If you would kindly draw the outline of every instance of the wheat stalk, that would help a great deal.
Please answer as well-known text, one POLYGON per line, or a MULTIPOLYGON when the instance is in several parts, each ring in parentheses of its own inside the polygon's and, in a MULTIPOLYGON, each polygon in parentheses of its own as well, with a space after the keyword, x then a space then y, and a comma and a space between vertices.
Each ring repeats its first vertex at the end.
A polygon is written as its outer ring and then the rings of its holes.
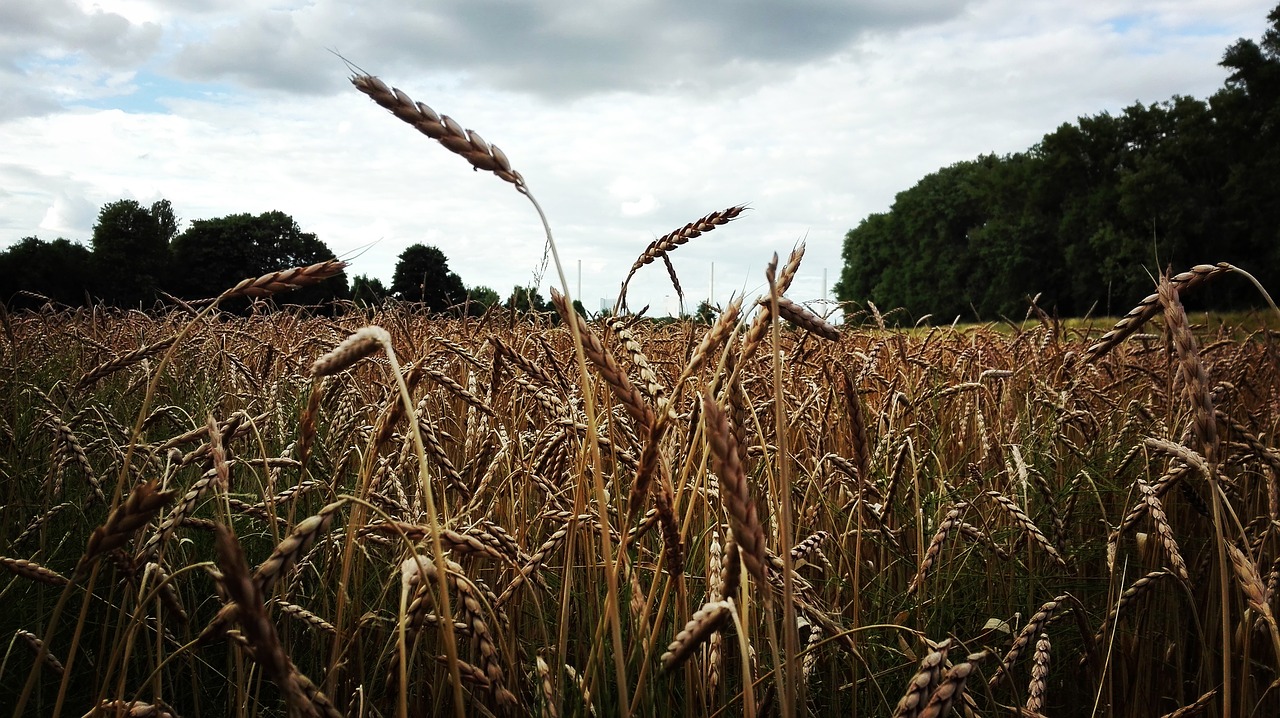
POLYGON ((673 283, 679 293, 679 285, 666 253, 676 249, 683 244, 735 219, 747 208, 741 204, 709 214, 659 238, 650 243, 635 261, 623 281, 620 293, 613 310, 613 314, 617 314, 626 307, 626 296, 630 280, 640 268, 660 258, 666 262, 673 283))

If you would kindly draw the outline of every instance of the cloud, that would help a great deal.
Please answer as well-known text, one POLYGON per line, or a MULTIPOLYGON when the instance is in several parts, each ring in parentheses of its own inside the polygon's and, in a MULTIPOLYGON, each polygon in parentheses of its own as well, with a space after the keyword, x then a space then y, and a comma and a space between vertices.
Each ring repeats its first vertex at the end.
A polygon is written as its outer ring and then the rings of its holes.
POLYGON ((133 23, 121 15, 97 9, 85 10, 69 0, 5 0, 0 8, 0 71, 0 119, 43 115, 68 102, 128 91, 127 81, 135 67, 146 61, 159 47, 161 28, 156 22, 133 23))
POLYGON ((332 89, 334 84, 311 79, 325 48, 336 48, 359 64, 388 71, 411 66, 471 83, 558 100, 580 98, 597 93, 665 91, 675 89, 698 93, 719 92, 783 75, 799 65, 840 52, 864 35, 936 23, 956 15, 966 4, 960 0, 934 1, 850 0, 801 0, 784 4, 763 0, 740 0, 568 3, 557 0, 447 0, 425 4, 408 4, 395 0, 371 0, 355 10, 345 2, 321 0, 298 10, 256 10, 185 46, 174 68, 185 76, 202 80, 244 78, 249 84, 302 92, 332 89))
POLYGON ((40 223, 38 228, 55 233, 59 236, 75 236, 83 233, 85 227, 91 227, 95 221, 99 207, 82 195, 73 195, 66 191, 59 191, 40 223))
MULTIPOLYGON (((727 4, 623 3, 371 2, 364 6, 327 0, 277 0, 268 11, 257 0, 116 0, 108 6, 136 30, 150 23, 163 28, 157 49, 119 67, 66 48, 49 57, 3 53, 86 13, 67 3, 0 3, 0 91, 0 203, 0 246, 35 233, 87 240, 96 207, 123 197, 169 199, 184 220, 279 209, 343 256, 359 254, 352 272, 390 279, 399 252, 416 241, 441 247, 464 282, 491 286, 502 294, 527 281, 542 258, 544 235, 536 213, 512 186, 471 167, 350 89, 331 47, 501 146, 527 179, 550 220, 573 289, 580 260, 585 306, 611 305, 627 268, 650 241, 710 212, 746 202, 752 211, 671 253, 691 307, 708 293, 714 263, 716 301, 723 304, 731 291, 760 292, 768 256, 807 238, 809 250, 791 293, 799 302, 816 297, 838 279, 843 234, 932 170, 983 153, 1021 152, 1063 121, 1181 94, 1206 97, 1226 78, 1216 61, 1237 36, 1258 36, 1273 0, 1096 1, 982 0, 949 3, 803 3, 780 15, 762 2, 727 4)), ((661 308, 672 290, 665 270, 656 264, 642 268, 630 285, 630 305, 661 308)), ((82 24, 105 58, 121 51, 82 24)), ((100 34, 129 32, 115 20, 97 27, 100 34)))

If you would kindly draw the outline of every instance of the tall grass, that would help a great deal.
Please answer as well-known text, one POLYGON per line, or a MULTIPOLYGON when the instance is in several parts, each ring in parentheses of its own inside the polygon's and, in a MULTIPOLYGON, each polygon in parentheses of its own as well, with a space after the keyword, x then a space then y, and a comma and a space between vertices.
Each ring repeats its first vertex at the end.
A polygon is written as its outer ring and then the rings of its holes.
MULTIPOLYGON (((572 313, 569 297, 553 293, 559 316, 430 317, 400 303, 321 318, 303 311, 226 315, 215 304, 146 313, 52 307, 5 317, 0 373, 0 626, 0 704, 18 715, 803 715, 960 715, 1247 716, 1280 712, 1280 636, 1274 616, 1280 559, 1277 428, 1280 352, 1275 331, 1200 330, 1188 323, 1177 294, 1228 271, 1208 264, 1167 280, 1107 337, 1042 317, 1040 325, 896 330, 841 331, 784 296, 803 259, 803 247, 764 265, 770 291, 745 308, 738 299, 713 326, 621 318, 595 323, 572 313)), ((501 151, 397 91, 365 79, 366 92, 476 166, 528 190, 501 151)), ((244 281, 228 292, 271 295, 322 271, 321 265, 244 281)), ((633 272, 677 247, 646 248, 633 272)))

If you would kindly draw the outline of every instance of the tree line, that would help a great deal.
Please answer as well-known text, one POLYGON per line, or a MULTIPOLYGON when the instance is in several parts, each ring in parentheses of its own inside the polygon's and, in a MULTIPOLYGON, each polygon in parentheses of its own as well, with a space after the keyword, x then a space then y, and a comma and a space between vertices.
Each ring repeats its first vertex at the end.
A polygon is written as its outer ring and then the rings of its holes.
MULTIPOLYGON (((149 307, 170 297, 188 301, 212 297, 246 278, 332 259, 335 254, 313 233, 302 231, 292 217, 280 211, 195 220, 183 231, 170 202, 163 199, 148 205, 124 198, 101 207, 89 246, 63 238, 47 241, 31 236, 18 241, 0 254, 0 298, 11 307, 35 307, 50 301, 73 307, 97 302, 124 307, 149 307)), ((465 309, 475 315, 503 302, 496 291, 486 286, 465 286, 461 278, 449 269, 447 256, 437 247, 414 243, 400 254, 389 288, 379 279, 360 274, 349 280, 345 273, 281 297, 290 304, 322 305, 345 300, 367 306, 378 305, 390 299, 413 303, 433 312, 465 309)), ((547 311, 549 306, 535 288, 516 286, 503 305, 521 311, 547 311)))
MULTIPOLYGON (((880 308, 900 307, 947 322, 958 316, 983 320, 1024 315, 1030 298, 1039 295, 1038 306, 1065 316, 1122 313, 1152 290, 1152 277, 1169 266, 1175 273, 1196 264, 1226 261, 1252 272, 1266 285, 1280 278, 1280 8, 1268 13, 1270 24, 1260 43, 1242 38, 1227 49, 1220 64, 1230 72, 1223 86, 1206 101, 1183 96, 1148 105, 1134 104, 1115 117, 1105 112, 1058 127, 1027 151, 1004 156, 986 155, 938 170, 897 195, 890 211, 870 215, 844 237, 842 275, 834 290, 839 300, 864 305, 869 300, 880 308)), ((1233 308, 1257 301, 1257 292, 1243 283, 1220 281, 1195 298, 1216 308, 1233 308)))

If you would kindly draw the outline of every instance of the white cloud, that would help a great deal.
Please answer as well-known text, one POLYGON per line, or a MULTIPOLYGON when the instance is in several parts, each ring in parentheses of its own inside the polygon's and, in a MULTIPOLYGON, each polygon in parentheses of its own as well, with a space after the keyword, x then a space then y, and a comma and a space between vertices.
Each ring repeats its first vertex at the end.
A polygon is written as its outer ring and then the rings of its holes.
MULTIPOLYGON (((715 210, 747 202, 751 211, 671 254, 691 307, 706 294, 714 261, 717 302, 736 290, 760 291, 767 258, 807 238, 809 251, 792 293, 803 301, 820 295, 824 268, 831 288, 839 274, 842 235, 929 171, 979 154, 1020 152, 1063 121, 1180 94, 1208 96, 1226 76, 1216 63, 1236 37, 1261 35, 1271 0, 1136 0, 1127 3, 988 0, 963 3, 811 2, 774 17, 764 11, 722 14, 685 3, 649 3, 607 13, 574 3, 530 3, 521 10, 486 2, 409 4, 378 0, 365 10, 331 0, 261 6, 248 0, 134 1, 89 6, 19 0, 0 9, 0 246, 35 233, 88 240, 97 206, 121 198, 168 198, 184 220, 280 209, 343 255, 365 248, 352 272, 390 278, 398 253, 415 241, 438 245, 467 284, 486 284, 502 294, 527 281, 542 257, 544 235, 535 211, 510 185, 470 167, 351 89, 331 47, 503 147, 550 217, 572 289, 582 260, 584 305, 612 304, 627 269, 650 240, 715 210), (28 37, 47 38, 60 54, 54 63, 28 37), (176 78, 219 83, 215 94, 176 78), (143 91, 156 96, 145 112, 136 100, 143 91)), ((631 281, 631 306, 662 305, 672 290, 664 269, 650 264, 631 281)))

